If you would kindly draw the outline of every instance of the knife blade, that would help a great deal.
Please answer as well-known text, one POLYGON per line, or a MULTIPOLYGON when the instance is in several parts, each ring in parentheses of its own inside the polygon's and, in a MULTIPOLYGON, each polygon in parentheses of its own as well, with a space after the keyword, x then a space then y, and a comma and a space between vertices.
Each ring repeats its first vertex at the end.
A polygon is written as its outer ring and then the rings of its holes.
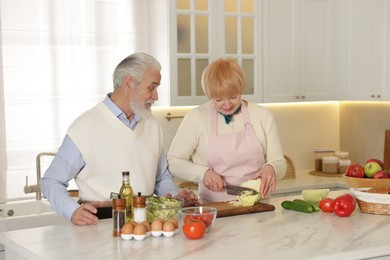
POLYGON ((226 184, 225 187, 225 191, 226 189, 227 194, 232 195, 240 195, 242 192, 247 191, 251 192, 250 195, 256 195, 259 193, 255 190, 250 188, 238 186, 230 185, 226 184))

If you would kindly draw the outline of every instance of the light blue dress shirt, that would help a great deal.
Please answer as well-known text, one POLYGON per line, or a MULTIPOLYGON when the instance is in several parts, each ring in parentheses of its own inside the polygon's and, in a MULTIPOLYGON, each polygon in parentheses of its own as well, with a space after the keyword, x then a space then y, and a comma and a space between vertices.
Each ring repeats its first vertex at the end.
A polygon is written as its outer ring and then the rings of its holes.
MULTIPOLYGON (((85 165, 85 162, 80 152, 69 136, 66 135, 55 157, 40 182, 41 190, 45 198, 49 200, 52 208, 59 214, 70 220, 73 213, 79 206, 68 194, 67 188, 69 185, 69 181, 75 178, 85 165)), ((163 151, 159 159, 158 163, 154 193, 159 196, 162 196, 168 193, 172 194, 173 196, 177 195, 179 191, 173 182, 172 177, 168 170, 168 165, 165 153, 163 151)), ((111 93, 109 93, 103 102, 118 119, 122 121, 125 125, 134 130, 136 127, 140 119, 138 115, 134 116, 133 120, 128 120, 125 113, 111 101, 110 97, 111 93)), ((112 191, 116 193, 120 191, 112 191)))

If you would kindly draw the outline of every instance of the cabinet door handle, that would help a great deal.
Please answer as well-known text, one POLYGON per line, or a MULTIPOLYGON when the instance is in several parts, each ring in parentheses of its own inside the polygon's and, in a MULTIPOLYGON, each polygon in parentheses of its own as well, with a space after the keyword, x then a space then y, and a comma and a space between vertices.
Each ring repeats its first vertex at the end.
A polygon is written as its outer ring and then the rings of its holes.
POLYGON ((296 99, 300 99, 300 97, 298 96, 295 97, 296 99))
POLYGON ((307 98, 303 95, 303 96, 300 97, 303 99, 307 98))
POLYGON ((379 94, 378 93, 377 98, 381 98, 381 95, 379 94))
POLYGON ((371 94, 371 98, 375 98, 375 95, 373 94, 371 94))

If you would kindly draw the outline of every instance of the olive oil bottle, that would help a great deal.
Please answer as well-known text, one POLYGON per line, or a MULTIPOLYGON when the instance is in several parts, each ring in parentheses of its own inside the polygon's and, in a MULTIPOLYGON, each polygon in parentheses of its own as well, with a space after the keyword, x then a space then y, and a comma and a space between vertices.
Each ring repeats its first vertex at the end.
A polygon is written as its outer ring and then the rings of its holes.
POLYGON ((130 174, 127 170, 126 172, 122 172, 122 185, 119 193, 121 198, 124 198, 126 201, 125 205, 126 211, 126 223, 131 222, 129 221, 133 220, 133 190, 130 184, 130 174))

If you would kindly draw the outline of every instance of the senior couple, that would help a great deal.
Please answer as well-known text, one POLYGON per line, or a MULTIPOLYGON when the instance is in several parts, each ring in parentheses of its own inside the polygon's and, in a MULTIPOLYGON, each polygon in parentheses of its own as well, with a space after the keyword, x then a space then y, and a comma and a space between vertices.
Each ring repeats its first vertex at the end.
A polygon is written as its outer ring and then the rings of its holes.
POLYGON ((202 75, 202 89, 210 101, 186 113, 166 156, 163 150, 163 133, 158 121, 152 116, 150 109, 154 101, 158 99, 157 89, 161 80, 161 65, 156 59, 145 53, 134 53, 120 62, 115 69, 113 75, 113 91, 107 95, 103 101, 81 115, 71 124, 63 141, 55 157, 40 182, 42 193, 49 201, 53 209, 76 225, 89 225, 98 223, 99 215, 98 210, 110 203, 110 192, 118 190, 122 180, 121 171, 130 171, 133 190, 146 195, 169 196, 183 198, 187 206, 207 202, 224 201, 236 199, 224 191, 225 183, 238 185, 244 181, 258 178, 262 180, 260 189, 263 197, 269 195, 275 190, 276 182, 285 175, 286 165, 277 129, 272 114, 265 108, 240 98, 245 88, 244 74, 238 63, 230 59, 219 59, 207 65, 202 75), (195 193, 188 189, 179 190, 173 182, 172 175, 182 179, 198 183, 199 200, 195 193), (85 202, 80 204, 68 195, 67 186, 73 178, 78 186, 80 199, 85 202))

